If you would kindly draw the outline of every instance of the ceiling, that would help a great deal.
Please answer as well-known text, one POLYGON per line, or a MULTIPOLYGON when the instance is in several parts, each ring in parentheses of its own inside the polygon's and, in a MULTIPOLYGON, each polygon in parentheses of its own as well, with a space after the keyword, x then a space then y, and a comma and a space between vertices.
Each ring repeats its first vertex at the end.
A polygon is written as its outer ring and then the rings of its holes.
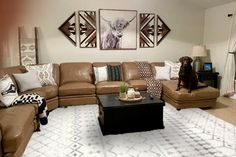
POLYGON ((184 1, 188 1, 188 2, 198 6, 206 9, 207 8, 215 7, 216 6, 221 5, 232 2, 236 2, 236 0, 186 0, 184 1))

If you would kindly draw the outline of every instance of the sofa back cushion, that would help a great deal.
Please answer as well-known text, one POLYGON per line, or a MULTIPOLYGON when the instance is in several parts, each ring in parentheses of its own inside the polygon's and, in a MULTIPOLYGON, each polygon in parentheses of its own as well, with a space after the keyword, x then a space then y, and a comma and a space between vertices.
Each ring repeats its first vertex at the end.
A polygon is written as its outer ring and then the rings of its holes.
POLYGON ((100 67, 110 65, 121 65, 121 63, 119 62, 94 62, 93 65, 93 67, 100 67))
POLYGON ((124 81, 135 80, 139 80, 140 78, 138 70, 135 62, 123 62, 122 65, 123 75, 124 81))
POLYGON ((24 66, 11 66, 13 67, 0 68, 0 77, 1 79, 4 75, 8 74, 11 75, 14 73, 25 73, 26 72, 26 68, 25 70, 24 66))
POLYGON ((92 64, 87 62, 81 62, 79 63, 64 63, 60 64, 60 85, 71 82, 84 82, 93 83, 92 75, 93 73, 92 64))

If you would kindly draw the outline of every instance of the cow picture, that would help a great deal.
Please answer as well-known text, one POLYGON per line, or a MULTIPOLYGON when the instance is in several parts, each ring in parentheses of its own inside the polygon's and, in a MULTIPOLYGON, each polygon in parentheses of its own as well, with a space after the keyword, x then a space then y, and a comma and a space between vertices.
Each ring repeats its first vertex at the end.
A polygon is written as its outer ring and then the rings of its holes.
POLYGON ((137 47, 137 40, 136 36, 137 28, 137 11, 131 10, 116 10, 100 9, 99 12, 100 35, 99 33, 100 41, 100 49, 105 50, 113 50, 132 49, 136 49, 137 47))

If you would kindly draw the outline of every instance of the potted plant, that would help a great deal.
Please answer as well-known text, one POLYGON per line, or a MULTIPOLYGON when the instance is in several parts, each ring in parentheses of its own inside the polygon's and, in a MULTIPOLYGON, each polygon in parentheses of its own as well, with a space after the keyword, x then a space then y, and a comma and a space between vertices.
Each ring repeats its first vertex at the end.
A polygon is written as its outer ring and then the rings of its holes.
POLYGON ((126 98, 126 94, 128 89, 128 85, 124 82, 120 85, 119 89, 120 89, 119 97, 122 98, 126 98))

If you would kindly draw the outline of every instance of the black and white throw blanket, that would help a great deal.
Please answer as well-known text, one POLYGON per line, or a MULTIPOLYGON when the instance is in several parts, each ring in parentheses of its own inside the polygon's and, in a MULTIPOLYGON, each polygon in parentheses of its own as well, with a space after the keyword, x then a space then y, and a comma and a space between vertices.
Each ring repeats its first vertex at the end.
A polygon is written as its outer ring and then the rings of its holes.
POLYGON ((160 81, 159 80, 155 80, 151 67, 151 65, 147 62, 136 62, 136 66, 137 66, 139 72, 140 78, 146 81, 147 85, 147 92, 153 96, 157 96, 159 98, 161 97, 162 91, 162 85, 160 81))
POLYGON ((43 125, 46 125, 48 123, 47 114, 47 107, 45 99, 39 95, 35 93, 31 93, 33 94, 23 94, 17 97, 12 104, 12 105, 16 105, 22 103, 20 104, 36 103, 38 106, 38 111, 40 123, 43 125))

